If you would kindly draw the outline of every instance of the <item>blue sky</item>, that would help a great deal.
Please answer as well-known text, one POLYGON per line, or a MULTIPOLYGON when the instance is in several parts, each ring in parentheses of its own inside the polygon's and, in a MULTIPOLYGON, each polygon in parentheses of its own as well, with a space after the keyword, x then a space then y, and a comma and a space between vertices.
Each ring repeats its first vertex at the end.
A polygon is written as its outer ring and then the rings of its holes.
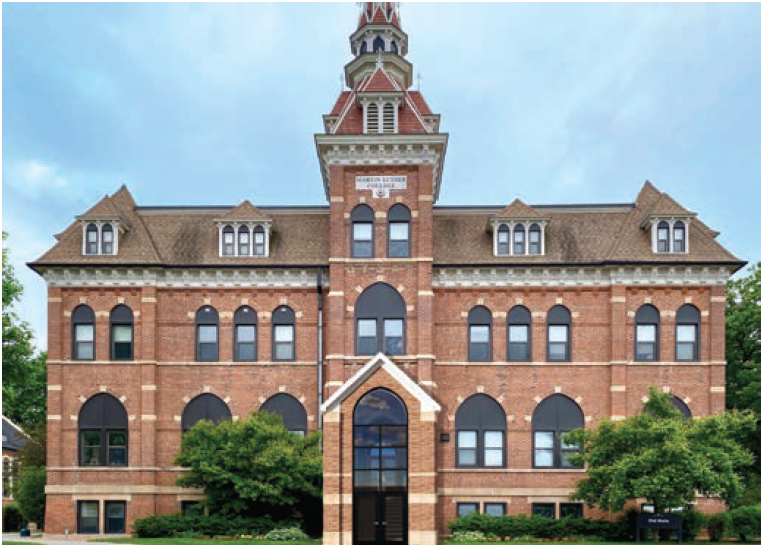
MULTIPOLYGON (((313 141, 336 97, 343 65, 351 59, 347 39, 356 26, 355 4, 3 4, 3 9, 3 229, 9 231, 14 264, 27 290, 21 316, 32 324, 44 348, 46 301, 44 281, 23 266, 51 246, 56 234, 103 195, 126 183, 140 204, 236 204, 247 197, 257 204, 325 204, 313 141)), ((517 196, 530 203, 631 202, 646 178, 668 192, 721 234, 720 241, 745 261, 761 261, 761 5, 725 4, 406 4, 402 5, 402 23, 410 38, 410 59, 422 77, 422 90, 433 110, 442 114, 442 130, 451 133, 440 204, 506 204, 517 196)))

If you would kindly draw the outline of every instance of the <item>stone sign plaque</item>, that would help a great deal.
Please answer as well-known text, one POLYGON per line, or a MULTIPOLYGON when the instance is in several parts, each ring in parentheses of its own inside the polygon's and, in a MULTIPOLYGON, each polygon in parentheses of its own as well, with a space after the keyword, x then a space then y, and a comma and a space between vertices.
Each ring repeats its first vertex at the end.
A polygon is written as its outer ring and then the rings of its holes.
POLYGON ((401 175, 397 176, 355 176, 355 188, 358 190, 372 190, 374 198, 385 198, 389 196, 391 190, 403 190, 407 188, 407 175, 401 175))

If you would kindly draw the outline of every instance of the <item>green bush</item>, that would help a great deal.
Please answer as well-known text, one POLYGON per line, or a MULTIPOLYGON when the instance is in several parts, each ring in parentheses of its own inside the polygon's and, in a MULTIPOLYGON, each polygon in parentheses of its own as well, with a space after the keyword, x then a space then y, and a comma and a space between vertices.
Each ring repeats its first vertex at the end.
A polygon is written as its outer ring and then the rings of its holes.
POLYGON ((2 507, 2 523, 4 532, 13 532, 20 531, 24 525, 23 517, 17 504, 9 504, 2 507))
POLYGON ((302 541, 310 539, 299 527, 291 527, 289 528, 285 528, 272 530, 265 535, 265 538, 270 541, 302 541))
POLYGON ((682 515, 682 533, 683 541, 693 542, 706 524, 706 515, 696 509, 692 508, 684 511, 682 515))
POLYGON ((14 489, 15 498, 21 513, 26 520, 37 523, 38 527, 43 528, 45 517, 45 499, 46 467, 28 467, 22 470, 20 478, 14 489))
POLYGON ((233 518, 217 515, 210 516, 173 514, 174 515, 156 515, 136 520, 133 526, 135 536, 142 538, 157 538, 178 537, 182 535, 201 535, 210 536, 223 535, 227 536, 244 535, 265 535, 273 530, 296 527, 298 523, 291 520, 276 521, 268 517, 250 518, 237 517, 233 518))
POLYGON ((625 520, 614 522, 603 520, 567 517, 560 519, 551 519, 542 517, 522 515, 497 517, 485 514, 474 513, 449 522, 449 527, 453 533, 460 532, 479 532, 485 536, 495 536, 502 539, 520 536, 530 536, 541 539, 546 539, 593 536, 602 538, 606 541, 627 541, 630 534, 628 524, 625 520))
POLYGON ((761 508, 754 506, 745 506, 733 510, 728 513, 729 519, 729 523, 734 534, 738 536, 742 542, 746 542, 751 541, 754 537, 761 536, 761 508))
POLYGON ((452 533, 451 540, 453 542, 462 542, 466 543, 475 542, 486 542, 486 536, 482 532, 476 531, 455 531, 452 533))
POLYGON ((705 526, 708 532, 710 540, 713 542, 721 542, 727 530, 728 522, 728 518, 727 513, 723 513, 707 514, 706 519, 705 526))

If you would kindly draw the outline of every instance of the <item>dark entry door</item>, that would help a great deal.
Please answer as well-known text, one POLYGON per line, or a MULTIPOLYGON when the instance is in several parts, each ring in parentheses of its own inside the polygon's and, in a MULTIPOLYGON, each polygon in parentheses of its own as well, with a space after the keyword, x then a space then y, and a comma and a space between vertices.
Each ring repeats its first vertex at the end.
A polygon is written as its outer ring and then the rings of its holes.
POLYGON ((354 495, 353 525, 354 543, 358 545, 378 544, 385 545, 405 545, 407 541, 407 424, 406 409, 400 399, 388 390, 378 389, 367 393, 359 402, 355 410, 353 456, 354 495))

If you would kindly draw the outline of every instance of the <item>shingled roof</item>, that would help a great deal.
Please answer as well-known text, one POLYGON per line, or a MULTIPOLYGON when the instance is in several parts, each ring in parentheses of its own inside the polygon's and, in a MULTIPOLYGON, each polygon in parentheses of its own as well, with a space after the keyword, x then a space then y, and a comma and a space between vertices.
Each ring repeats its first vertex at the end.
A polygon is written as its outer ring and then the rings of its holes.
POLYGON ((260 221, 271 220, 270 216, 263 213, 248 200, 244 200, 240 204, 221 216, 220 219, 225 220, 258 220, 260 221))
POLYGON ((519 199, 516 198, 507 206, 498 213, 494 215, 495 218, 506 219, 540 219, 545 217, 534 208, 528 205, 519 199))

